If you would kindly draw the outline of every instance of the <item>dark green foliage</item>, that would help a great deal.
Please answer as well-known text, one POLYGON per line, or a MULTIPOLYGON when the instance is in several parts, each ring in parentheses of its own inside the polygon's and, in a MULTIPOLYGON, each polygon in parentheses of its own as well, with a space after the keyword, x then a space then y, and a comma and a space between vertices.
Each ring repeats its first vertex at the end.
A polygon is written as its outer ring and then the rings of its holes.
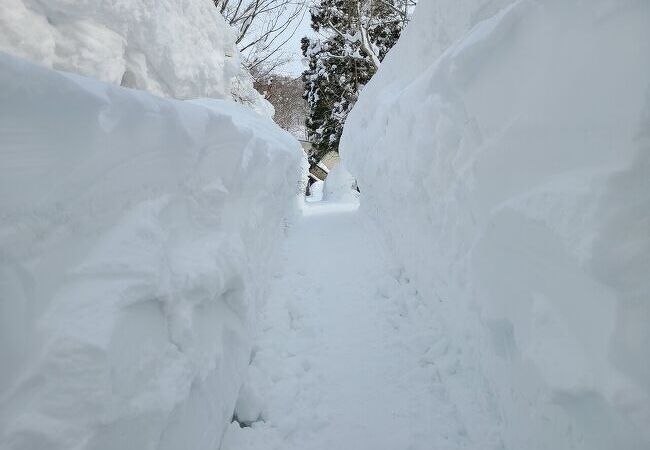
POLYGON ((338 151, 339 143, 346 117, 356 101, 361 90, 374 74, 377 66, 372 57, 381 60, 396 42, 405 23, 405 14, 400 13, 399 6, 390 7, 384 2, 364 3, 359 0, 322 0, 311 9, 312 28, 322 36, 316 39, 302 38, 302 52, 309 62, 309 67, 303 74, 303 81, 305 85, 305 98, 310 109, 306 122, 308 135, 313 144, 310 162, 314 163, 321 159, 323 155, 330 151, 338 151), (365 34, 370 42, 369 51, 364 51, 361 35, 365 34))

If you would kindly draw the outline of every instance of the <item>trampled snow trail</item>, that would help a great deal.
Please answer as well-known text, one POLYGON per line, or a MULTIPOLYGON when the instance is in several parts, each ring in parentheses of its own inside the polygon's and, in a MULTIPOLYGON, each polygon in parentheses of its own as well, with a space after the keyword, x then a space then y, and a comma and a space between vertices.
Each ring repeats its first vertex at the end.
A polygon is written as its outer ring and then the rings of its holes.
POLYGON ((250 380, 243 390, 238 407, 239 422, 252 422, 251 426, 242 428, 236 423, 231 424, 222 447, 227 450, 295 449, 304 450, 377 450, 454 449, 471 447, 468 434, 449 398, 445 378, 456 371, 446 339, 439 323, 408 281, 390 261, 376 232, 350 205, 321 203, 308 205, 304 217, 291 232, 284 249, 283 262, 272 285, 250 369, 250 380))

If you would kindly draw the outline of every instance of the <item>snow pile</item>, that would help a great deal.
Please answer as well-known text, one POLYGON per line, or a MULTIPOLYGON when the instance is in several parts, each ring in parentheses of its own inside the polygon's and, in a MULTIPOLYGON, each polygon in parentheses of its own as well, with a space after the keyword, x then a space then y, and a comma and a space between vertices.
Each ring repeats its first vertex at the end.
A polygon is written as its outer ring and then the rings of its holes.
POLYGON ((356 190, 356 181, 353 177, 342 164, 339 164, 330 170, 324 182, 322 199, 326 201, 348 203, 357 203, 359 200, 359 196, 356 190))
POLYGON ((318 180, 311 184, 309 191, 309 195, 304 199, 308 202, 318 202, 322 200, 323 198, 324 181, 318 180))
POLYGON ((0 53, 0 343, 0 449, 216 449, 231 417, 250 354, 250 336, 257 307, 264 295, 269 266, 286 223, 296 209, 296 190, 303 153, 297 141, 270 121, 233 102, 206 100, 187 102, 157 98, 145 92, 124 89, 74 75, 54 72, 0 53))
POLYGON ((269 118, 273 118, 275 114, 275 109, 271 103, 267 100, 254 87, 254 79, 245 67, 240 65, 238 74, 232 79, 231 94, 232 98, 237 102, 245 105, 252 109, 262 116, 269 118))
POLYGON ((234 98, 270 118, 273 108, 254 89, 249 75, 241 68, 239 54, 235 45, 235 34, 209 0, 49 0, 45 2, 26 0, 4 0, 0 12, 0 50, 37 62, 47 67, 93 77, 105 82, 149 91, 155 94, 183 99, 206 97, 223 99, 234 98))
MULTIPOLYGON (((650 3, 630 0, 514 1, 431 0, 422 2, 402 39, 385 60, 380 71, 364 90, 347 123, 342 142, 342 160, 358 179, 363 196, 362 208, 377 220, 412 280, 447 319, 458 347, 459 366, 477 369, 491 387, 475 405, 500 412, 502 435, 482 448, 541 449, 646 449, 650 447, 650 302, 650 3)), ((481 431, 472 430, 478 442, 481 431)))

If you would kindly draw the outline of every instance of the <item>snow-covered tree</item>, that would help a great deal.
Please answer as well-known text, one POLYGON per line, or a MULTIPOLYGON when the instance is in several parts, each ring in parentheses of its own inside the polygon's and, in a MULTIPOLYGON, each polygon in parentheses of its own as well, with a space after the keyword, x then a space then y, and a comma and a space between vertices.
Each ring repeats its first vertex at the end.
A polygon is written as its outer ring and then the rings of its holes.
POLYGON ((309 68, 304 72, 305 96, 310 110, 306 125, 309 137, 313 144, 313 151, 309 158, 316 163, 323 155, 332 150, 337 151, 344 122, 362 89, 379 67, 381 61, 397 40, 408 19, 410 10, 414 4, 413 0, 320 0, 311 9, 312 28, 318 33, 317 39, 302 38, 302 52, 309 62, 309 68))

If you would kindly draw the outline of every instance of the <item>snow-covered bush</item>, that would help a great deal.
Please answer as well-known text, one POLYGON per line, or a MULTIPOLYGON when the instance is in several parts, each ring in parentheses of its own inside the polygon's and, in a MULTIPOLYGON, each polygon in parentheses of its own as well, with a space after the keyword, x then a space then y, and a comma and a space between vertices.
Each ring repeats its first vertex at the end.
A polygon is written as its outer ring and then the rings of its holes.
POLYGON ((55 72, 0 53, 0 449, 45 449, 216 449, 232 414, 250 353, 250 333, 257 306, 264 296, 268 270, 288 219, 295 210, 302 151, 297 141, 272 122, 231 101, 209 100, 183 101, 162 99, 145 92, 121 88, 75 75, 55 72))
POLYGON ((403 37, 385 59, 376 77, 369 83, 349 117, 342 140, 342 159, 358 180, 363 196, 362 208, 377 220, 414 285, 446 317, 458 350, 459 364, 474 368, 486 384, 478 386, 474 408, 494 411, 500 418, 502 430, 493 436, 478 426, 470 427, 473 440, 485 442, 484 448, 537 449, 650 449, 650 256, 650 3, 628 0, 482 0, 431 0, 422 2, 403 37))
POLYGON ((210 0, 49 0, 45 2, 36 2, 29 0, 3 0, 0 9, 0 50, 34 61, 47 67, 93 77, 105 82, 149 91, 155 94, 183 99, 206 97, 224 99, 234 98, 264 115, 273 115, 269 105, 253 88, 252 79, 241 67, 239 53, 235 45, 235 33, 226 23, 210 0))

